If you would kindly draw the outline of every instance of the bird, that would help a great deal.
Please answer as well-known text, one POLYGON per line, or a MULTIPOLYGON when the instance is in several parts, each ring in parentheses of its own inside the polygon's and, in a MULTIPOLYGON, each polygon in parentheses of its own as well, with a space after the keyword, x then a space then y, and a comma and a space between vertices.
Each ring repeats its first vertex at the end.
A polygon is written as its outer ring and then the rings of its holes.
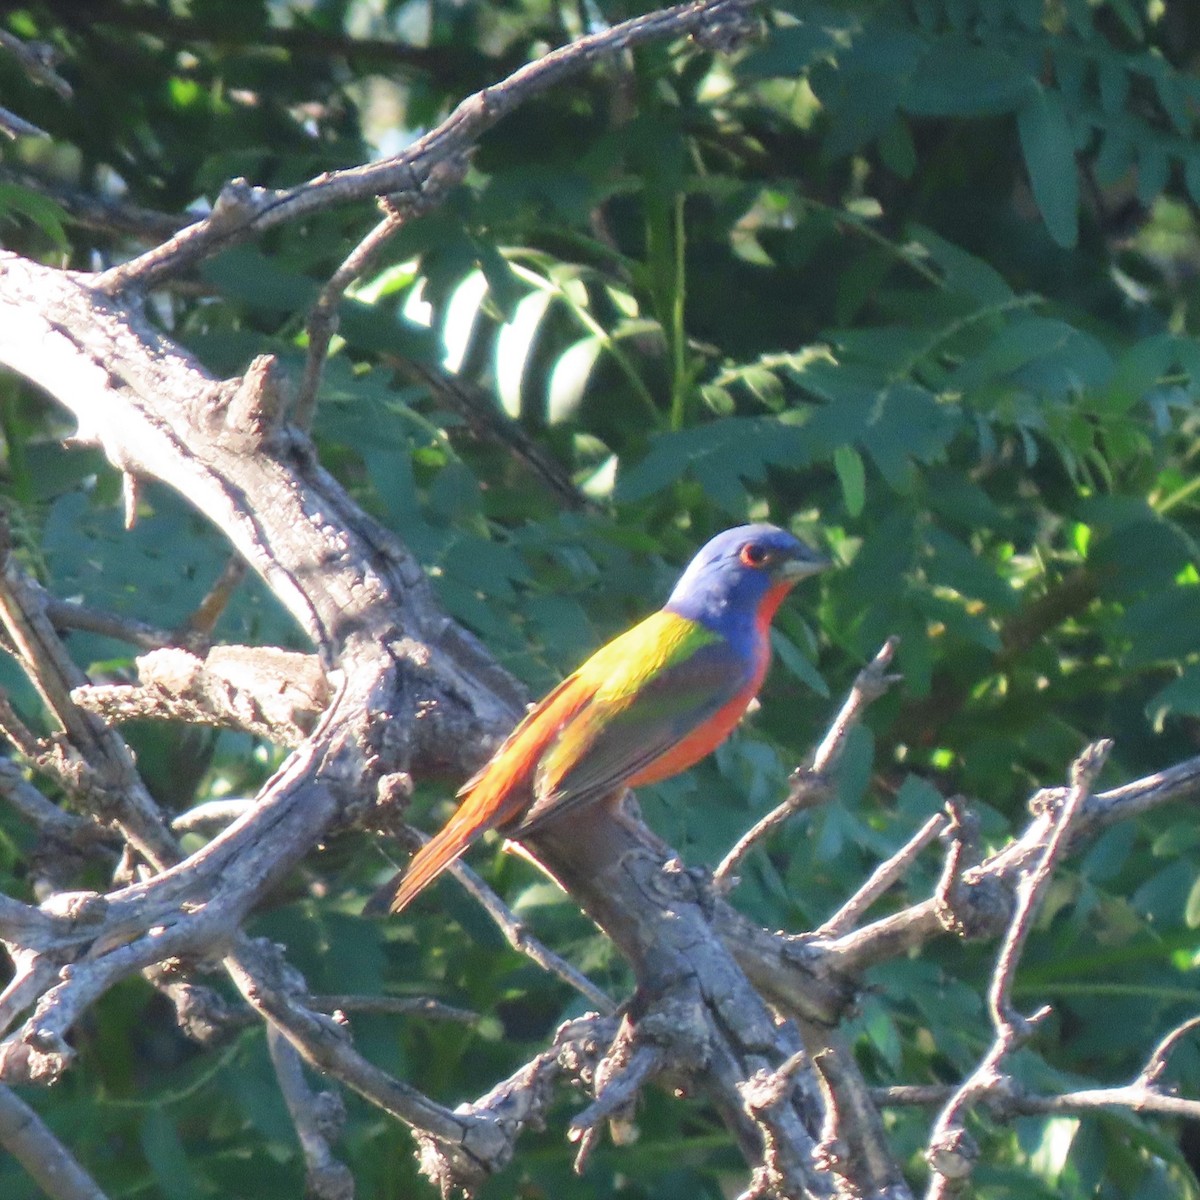
POLYGON ((744 715, 764 679, 770 660, 770 624, 780 604, 797 582, 830 566, 829 561, 789 531, 761 522, 728 529, 709 540, 689 563, 663 607, 602 647, 528 712, 490 759, 459 791, 460 805, 441 830, 419 849, 404 872, 382 889, 368 909, 398 913, 485 832, 495 828, 514 840, 523 840, 585 805, 621 797, 626 789, 659 782, 688 769, 724 741, 744 715))

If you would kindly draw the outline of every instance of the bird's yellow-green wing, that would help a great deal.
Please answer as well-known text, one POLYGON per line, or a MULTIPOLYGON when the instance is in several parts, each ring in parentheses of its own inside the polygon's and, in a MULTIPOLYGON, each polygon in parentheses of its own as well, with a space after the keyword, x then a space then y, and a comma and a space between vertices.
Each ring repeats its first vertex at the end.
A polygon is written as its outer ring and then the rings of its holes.
POLYGON ((543 752, 534 782, 534 802, 511 832, 525 835, 579 805, 608 796, 707 722, 747 686, 748 664, 738 659, 726 640, 700 624, 666 611, 655 614, 590 658, 575 675, 592 698, 569 718, 543 752))

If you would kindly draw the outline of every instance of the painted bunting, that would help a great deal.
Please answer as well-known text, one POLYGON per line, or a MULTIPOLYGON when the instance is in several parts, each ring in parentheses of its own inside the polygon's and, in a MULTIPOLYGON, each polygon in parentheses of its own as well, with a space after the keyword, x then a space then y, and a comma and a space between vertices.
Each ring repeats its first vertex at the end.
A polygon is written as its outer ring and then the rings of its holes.
POLYGON ((461 805, 443 828, 414 856, 390 900, 390 912, 400 911, 485 831, 495 828, 518 840, 584 805, 621 796, 625 788, 661 781, 690 767, 720 744, 738 723, 763 681, 770 658, 769 625, 782 600, 797 581, 826 567, 829 562, 791 534, 767 523, 729 529, 710 540, 691 561, 663 608, 601 648, 527 714, 484 767, 460 789, 461 805))

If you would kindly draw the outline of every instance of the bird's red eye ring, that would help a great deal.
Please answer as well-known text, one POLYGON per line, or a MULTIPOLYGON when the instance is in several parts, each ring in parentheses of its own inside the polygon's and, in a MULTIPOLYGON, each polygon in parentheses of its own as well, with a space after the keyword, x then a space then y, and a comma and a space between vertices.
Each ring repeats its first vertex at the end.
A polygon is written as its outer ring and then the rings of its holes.
POLYGON ((764 567, 771 559, 770 551, 758 543, 750 542, 742 547, 739 554, 739 560, 743 565, 757 569, 764 567))

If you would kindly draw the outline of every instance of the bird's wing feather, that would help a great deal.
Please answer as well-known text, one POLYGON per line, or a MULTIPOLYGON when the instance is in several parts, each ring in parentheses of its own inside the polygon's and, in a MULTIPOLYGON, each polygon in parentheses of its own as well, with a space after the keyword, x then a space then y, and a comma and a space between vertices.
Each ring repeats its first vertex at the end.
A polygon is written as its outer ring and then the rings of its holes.
POLYGON ((487 829, 498 828, 520 837, 578 804, 607 796, 730 701, 745 684, 746 667, 724 638, 696 622, 662 610, 600 649, 523 718, 485 767, 461 788, 462 803, 446 825, 416 854, 391 897, 391 911, 398 912, 487 829))
POLYGON ((745 688, 752 667, 737 656, 727 641, 703 626, 672 613, 659 612, 593 657, 577 672, 594 690, 590 701, 575 712, 543 754, 534 782, 534 802, 511 832, 524 835, 579 805, 610 795, 723 708, 745 688))

